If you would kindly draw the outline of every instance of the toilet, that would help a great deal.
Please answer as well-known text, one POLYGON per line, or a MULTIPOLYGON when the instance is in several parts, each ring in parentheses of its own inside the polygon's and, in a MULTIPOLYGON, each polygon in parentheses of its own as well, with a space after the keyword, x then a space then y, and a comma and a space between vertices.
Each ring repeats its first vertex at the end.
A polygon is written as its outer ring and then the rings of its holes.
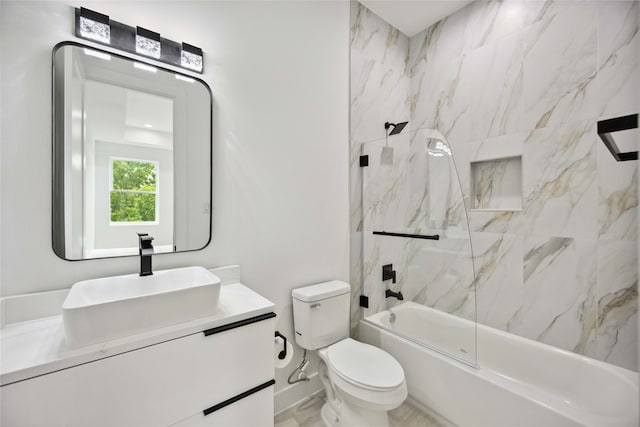
POLYGON ((321 412, 324 423, 329 427, 375 426, 388 427, 388 411, 401 405, 408 393, 403 369, 397 360, 380 348, 353 340, 349 338, 350 320, 350 285, 344 282, 335 280, 314 285, 297 288, 292 291, 295 335, 297 344, 306 350, 317 350, 320 358, 319 376, 324 386, 327 397, 327 401, 322 408, 321 412))

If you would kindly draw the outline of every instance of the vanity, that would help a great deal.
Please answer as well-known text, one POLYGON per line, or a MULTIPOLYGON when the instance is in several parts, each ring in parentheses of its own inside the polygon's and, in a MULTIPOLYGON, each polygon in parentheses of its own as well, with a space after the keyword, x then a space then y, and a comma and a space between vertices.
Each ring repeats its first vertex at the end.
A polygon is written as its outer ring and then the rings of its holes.
MULTIPOLYGON (((11 323, 11 312, 20 311, 20 304, 29 305, 23 298, 5 298, 2 306, 7 323, 0 331, 1 370, 0 377, 0 425, 25 427, 34 426, 150 427, 167 426, 273 426, 274 375, 273 348, 275 317, 273 304, 239 282, 238 267, 209 270, 222 279, 217 310, 211 315, 151 329, 86 345, 72 346, 66 341, 63 315, 57 315, 11 323)), ((42 300, 31 305, 47 305, 41 301, 60 301, 66 291, 38 297, 42 300)))

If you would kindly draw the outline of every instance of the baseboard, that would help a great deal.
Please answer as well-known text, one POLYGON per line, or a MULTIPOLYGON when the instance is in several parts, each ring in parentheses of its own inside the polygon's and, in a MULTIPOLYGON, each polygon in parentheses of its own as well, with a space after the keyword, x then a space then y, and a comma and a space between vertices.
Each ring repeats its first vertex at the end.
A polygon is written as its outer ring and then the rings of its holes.
POLYGON ((274 410, 276 415, 285 410, 290 408, 307 399, 316 393, 322 390, 323 387, 318 375, 317 372, 309 375, 309 381, 301 382, 290 385, 275 393, 274 410))

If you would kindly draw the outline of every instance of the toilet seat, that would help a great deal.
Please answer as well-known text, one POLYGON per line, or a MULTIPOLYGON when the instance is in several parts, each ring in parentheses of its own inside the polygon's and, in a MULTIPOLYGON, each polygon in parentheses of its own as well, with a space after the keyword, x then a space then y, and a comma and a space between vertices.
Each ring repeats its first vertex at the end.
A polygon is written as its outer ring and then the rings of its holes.
POLYGON ((345 381, 354 385, 376 391, 389 391, 399 388, 405 384, 404 372, 399 362, 383 350, 377 347, 356 341, 351 338, 347 338, 327 347, 327 359, 336 374, 345 381))

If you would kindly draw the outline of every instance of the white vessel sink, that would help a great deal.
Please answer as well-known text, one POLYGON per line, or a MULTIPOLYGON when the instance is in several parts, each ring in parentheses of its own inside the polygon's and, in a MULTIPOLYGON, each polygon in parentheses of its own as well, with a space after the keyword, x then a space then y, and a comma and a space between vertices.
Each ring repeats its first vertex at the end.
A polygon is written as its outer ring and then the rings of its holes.
POLYGON ((202 267, 187 267, 168 270, 155 271, 153 275, 141 277, 137 274, 124 275, 83 281, 74 284, 62 306, 62 313, 66 340, 69 347, 79 347, 175 324, 211 315, 217 311, 221 279, 202 267))

